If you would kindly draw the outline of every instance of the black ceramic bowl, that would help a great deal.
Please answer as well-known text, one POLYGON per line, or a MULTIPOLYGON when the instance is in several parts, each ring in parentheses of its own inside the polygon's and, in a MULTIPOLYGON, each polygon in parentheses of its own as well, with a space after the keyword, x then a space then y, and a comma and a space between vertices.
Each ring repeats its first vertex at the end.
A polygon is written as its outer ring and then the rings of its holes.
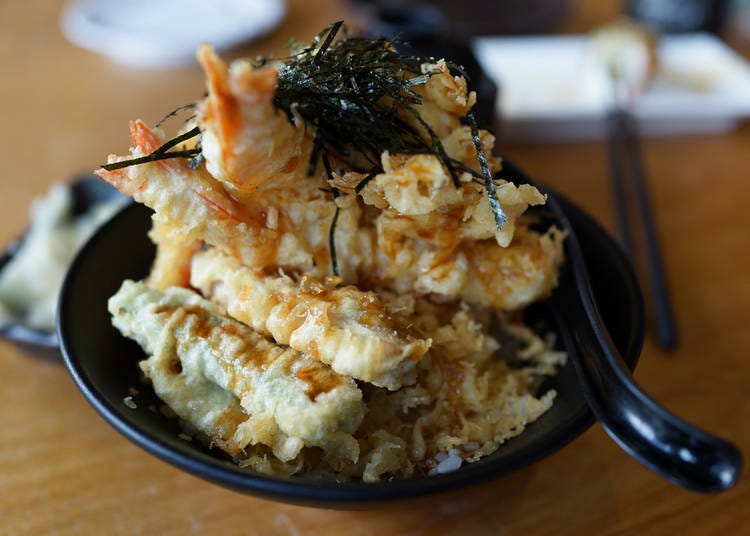
MULTIPOLYGON (((452 473, 376 484, 355 483, 339 484, 300 477, 280 478, 261 475, 234 465, 219 453, 178 438, 179 429, 176 422, 152 410, 159 403, 152 391, 141 384, 137 362, 145 357, 137 344, 122 337, 111 325, 106 303, 125 278, 139 279, 147 275, 155 250, 146 234, 150 226, 150 211, 139 204, 125 208, 93 237, 74 261, 62 289, 58 317, 58 332, 65 361, 80 390, 97 411, 123 435, 146 450, 171 464, 202 478, 235 490, 280 501, 330 508, 362 508, 388 500, 411 497, 457 489, 495 478, 533 463, 565 445, 586 430, 594 421, 581 392, 572 362, 568 364, 542 388, 556 388, 558 395, 551 409, 516 438, 511 439, 490 456, 452 473), (134 398, 135 410, 122 403, 132 386, 141 392, 134 398)), ((640 352, 644 335, 642 297, 630 266, 612 239, 586 214, 562 198, 557 198, 582 244, 600 310, 615 343, 630 367, 634 367, 640 352)), ((532 309, 532 321, 552 324, 551 315, 542 308, 532 309)), ((505 165, 515 175, 521 172, 505 165)))

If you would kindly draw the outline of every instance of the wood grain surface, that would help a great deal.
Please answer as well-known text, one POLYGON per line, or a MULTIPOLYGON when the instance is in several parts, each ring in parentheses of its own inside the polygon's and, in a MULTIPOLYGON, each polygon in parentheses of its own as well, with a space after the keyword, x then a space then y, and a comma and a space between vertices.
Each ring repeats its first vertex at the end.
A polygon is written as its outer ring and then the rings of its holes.
MULTIPOLYGON (((194 478, 154 458, 123 438, 100 418, 77 391, 60 360, 34 357, 3 341, 0 354, 0 534, 180 534, 193 533, 281 535, 526 534, 741 534, 750 526, 750 484, 744 476, 733 490, 712 497, 681 490, 652 474, 619 450, 597 424, 564 449, 532 466, 494 482, 453 494, 397 503, 377 511, 340 512, 289 506, 240 495, 194 478)), ((648 140, 645 150, 658 226, 662 233, 666 268, 673 293, 681 342, 679 350, 666 355, 648 337, 636 377, 652 396, 682 416, 735 442, 744 452, 750 452, 750 359, 750 224, 750 125, 745 124, 730 134, 648 140)), ((202 93, 203 80, 197 67, 160 71, 124 68, 67 43, 58 31, 59 1, 29 0, 22 2, 0 2, 0 106, 2 110, 0 133, 0 244, 9 241, 25 226, 29 202, 54 183, 101 164, 109 152, 123 152, 128 146, 127 120, 138 117, 152 123, 177 105, 189 102, 202 93)), ((602 142, 543 144, 503 144, 501 149, 534 176, 568 195, 611 229, 612 214, 605 147, 602 142)), ((291 0, 289 17, 276 33, 241 52, 253 54, 279 49, 291 35, 304 39, 343 12, 338 2, 291 0)), ((584 31, 617 11, 617 2, 573 2, 566 28, 584 31)))

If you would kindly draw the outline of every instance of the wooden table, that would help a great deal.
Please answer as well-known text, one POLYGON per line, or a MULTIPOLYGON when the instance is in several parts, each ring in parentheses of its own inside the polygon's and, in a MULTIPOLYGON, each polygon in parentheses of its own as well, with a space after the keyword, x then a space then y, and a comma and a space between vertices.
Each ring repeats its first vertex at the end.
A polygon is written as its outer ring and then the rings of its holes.
MULTIPOLYGON (((302 508, 253 499, 198 480, 148 455, 115 432, 83 400, 60 361, 32 358, 6 343, 0 343, 0 529, 2 534, 181 534, 191 532, 226 534, 608 534, 740 534, 750 525, 750 483, 745 478, 731 491, 712 497, 681 490, 647 471, 619 450, 598 425, 546 460, 499 480, 457 494, 395 504, 382 511, 340 512, 302 508)), ((661 353, 648 337, 636 376, 649 393, 679 414, 731 440, 750 453, 749 338, 750 282, 749 203, 750 124, 728 135, 652 140, 646 144, 646 159, 653 178, 652 189, 681 336, 680 349, 670 354, 661 353)), ((2 125, 0 139, 3 175, 0 185, 0 242, 5 243, 25 226, 28 203, 54 182, 99 165, 110 151, 123 152, 128 145, 127 120, 139 116, 151 123, 175 106, 193 100, 202 90, 201 73, 195 68, 156 72, 121 67, 66 43, 56 28, 60 2, 31 0, 0 3, 0 48, 2 125)), ((612 219, 605 150, 601 142, 538 145, 512 144, 501 148, 531 173, 569 196, 607 225, 612 219)), ((291 34, 305 39, 341 12, 334 1, 317 3, 291 0, 291 16, 275 36, 255 45, 249 53, 278 49, 291 34)), ((580 28, 592 23, 591 14, 611 13, 617 5, 579 1, 572 12, 580 28), (585 13, 579 3, 597 7, 585 13)))

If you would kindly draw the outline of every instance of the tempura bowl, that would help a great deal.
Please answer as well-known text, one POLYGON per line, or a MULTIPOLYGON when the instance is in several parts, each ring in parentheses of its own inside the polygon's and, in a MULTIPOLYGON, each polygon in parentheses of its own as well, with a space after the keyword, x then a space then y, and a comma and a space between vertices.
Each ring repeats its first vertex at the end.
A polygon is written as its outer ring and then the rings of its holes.
MULTIPOLYGON (((269 476, 238 467, 219 451, 209 449, 197 441, 185 441, 178 436, 181 431, 176 419, 165 416, 157 409, 162 404, 148 386, 144 385, 137 364, 145 356, 137 344, 125 338, 111 326, 106 302, 126 278, 142 279, 148 272, 156 250, 148 238, 151 210, 131 203, 97 233, 81 251, 71 267, 61 292, 58 319, 58 335, 67 367, 81 392, 102 417, 127 438, 155 456, 196 476, 237 491, 278 501, 330 508, 364 508, 387 501, 456 490, 493 479, 538 461, 564 446, 585 431, 594 421, 581 392, 573 366, 570 362, 543 384, 542 389, 555 388, 557 396, 551 409, 527 427, 522 434, 504 443, 496 452, 477 462, 450 473, 377 483, 336 483, 296 476, 287 478, 269 476), (138 389, 133 409, 122 401, 131 394, 131 388, 138 389)), ((644 337, 644 321, 642 297, 631 267, 612 238, 591 218, 573 204, 556 195, 557 200, 570 221, 583 249, 599 308, 612 338, 628 365, 633 368, 637 361, 644 337)), ((529 309, 530 322, 558 329, 546 308, 542 306, 529 309)), ((525 177, 510 164, 505 164, 504 176, 516 174, 523 183, 525 177)))

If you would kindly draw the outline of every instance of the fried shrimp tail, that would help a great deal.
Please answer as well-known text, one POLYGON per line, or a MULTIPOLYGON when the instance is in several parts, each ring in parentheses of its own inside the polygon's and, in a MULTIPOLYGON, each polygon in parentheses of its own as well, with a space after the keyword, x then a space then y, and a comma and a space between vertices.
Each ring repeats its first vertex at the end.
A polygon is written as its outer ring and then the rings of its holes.
POLYGON ((230 67, 217 56, 211 47, 205 45, 198 50, 198 59, 206 74, 208 95, 200 106, 198 122, 203 134, 202 149, 208 171, 218 180, 226 184, 238 198, 243 199, 251 196, 257 189, 280 186, 304 175, 309 157, 310 144, 302 124, 292 124, 285 114, 275 109, 273 102, 278 77, 277 66, 270 64, 256 68, 246 61, 235 62, 230 67))
MULTIPOLYGON (((204 166, 191 170, 185 160, 171 159, 143 164, 113 171, 101 169, 95 173, 124 193, 153 209, 155 213, 154 218, 165 226, 178 230, 186 242, 201 240, 213 245, 219 245, 245 261, 263 266, 275 263, 280 235, 277 225, 269 220, 269 212, 266 207, 255 203, 241 203, 207 172, 204 166)), ((131 133, 133 144, 131 155, 136 157, 148 154, 161 145, 161 137, 139 120, 131 122, 131 133)), ((127 157, 110 156, 109 161, 116 162, 127 157)))

